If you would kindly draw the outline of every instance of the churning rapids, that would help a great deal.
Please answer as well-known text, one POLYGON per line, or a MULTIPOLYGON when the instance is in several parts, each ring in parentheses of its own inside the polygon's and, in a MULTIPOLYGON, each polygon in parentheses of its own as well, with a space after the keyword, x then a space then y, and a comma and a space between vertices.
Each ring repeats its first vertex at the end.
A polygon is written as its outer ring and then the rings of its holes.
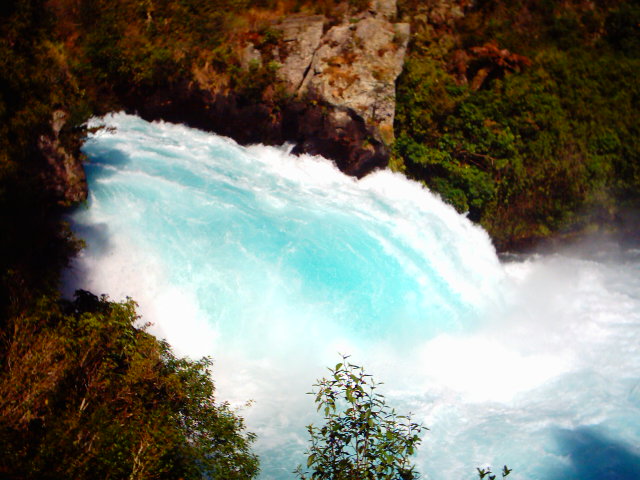
POLYGON ((115 114, 92 122, 108 127, 91 134, 84 147, 91 194, 87 207, 73 214, 74 229, 88 244, 66 275, 66 292, 80 287, 118 299, 133 296, 145 321, 153 322, 152 331, 170 342, 180 355, 213 356, 218 398, 236 404, 257 436, 263 479, 290 479, 308 443, 305 425, 318 421, 312 396, 304 394, 344 352, 381 382, 389 404, 429 426, 415 462, 428 479, 474 479, 475 466, 509 464, 515 479, 640 479, 640 252, 628 251, 585 259, 576 255, 558 254, 500 262, 486 233, 417 184, 385 170, 358 181, 345 176, 322 158, 290 156, 284 149, 256 146, 244 148, 225 138, 176 125, 146 122, 134 116, 115 114))

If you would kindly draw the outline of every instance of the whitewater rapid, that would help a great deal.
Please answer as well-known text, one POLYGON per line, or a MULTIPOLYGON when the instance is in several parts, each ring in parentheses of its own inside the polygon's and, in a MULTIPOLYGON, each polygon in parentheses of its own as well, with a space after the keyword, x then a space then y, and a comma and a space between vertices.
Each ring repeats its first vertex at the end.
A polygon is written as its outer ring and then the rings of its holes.
POLYGON ((191 356, 212 355, 218 397, 237 405, 252 431, 257 432, 264 479, 295 478, 291 472, 302 460, 307 441, 305 424, 318 421, 308 390, 344 352, 383 382, 388 402, 402 412, 410 411, 429 428, 416 459, 420 472, 433 479, 474 478, 475 466, 508 464, 518 479, 640 479, 640 252, 626 251, 587 259, 565 253, 499 262, 487 234, 416 183, 385 170, 358 180, 343 175, 323 158, 290 156, 286 150, 262 146, 242 147, 225 138, 176 125, 146 122, 134 116, 115 114, 91 122, 109 127, 91 134, 84 147, 90 190, 89 204, 72 215, 73 229, 88 243, 65 276, 67 294, 80 287, 118 299, 131 295, 154 333, 167 339, 178 353, 191 356))

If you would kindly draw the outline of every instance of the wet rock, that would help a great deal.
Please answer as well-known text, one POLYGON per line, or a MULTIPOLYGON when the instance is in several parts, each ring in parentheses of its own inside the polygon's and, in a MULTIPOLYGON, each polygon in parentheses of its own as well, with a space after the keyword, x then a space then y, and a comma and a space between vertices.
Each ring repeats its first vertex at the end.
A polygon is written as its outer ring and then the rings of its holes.
POLYGON ((66 123, 67 115, 63 110, 57 110, 53 112, 51 123, 51 133, 42 135, 38 139, 38 148, 47 164, 48 168, 44 175, 45 185, 56 198, 59 204, 63 206, 70 206, 86 200, 88 192, 87 183, 80 152, 69 152, 62 144, 60 140, 60 132, 66 123))

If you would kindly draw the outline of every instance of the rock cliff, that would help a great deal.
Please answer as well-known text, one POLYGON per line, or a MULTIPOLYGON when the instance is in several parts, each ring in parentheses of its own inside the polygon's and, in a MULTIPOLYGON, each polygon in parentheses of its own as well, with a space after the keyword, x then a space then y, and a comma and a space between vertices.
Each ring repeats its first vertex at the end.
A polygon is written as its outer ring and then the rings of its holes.
POLYGON ((67 120, 67 113, 62 110, 54 110, 50 124, 51 129, 50 133, 41 135, 38 139, 37 146, 48 167, 42 172, 45 186, 61 206, 70 206, 86 200, 88 192, 86 178, 82 163, 82 156, 79 151, 71 152, 61 142, 60 133, 67 120))
POLYGON ((395 80, 401 72, 409 37, 409 24, 392 22, 396 15, 395 0, 379 0, 371 3, 370 8, 354 17, 347 17, 321 34, 327 23, 322 17, 300 17, 286 19, 276 26, 283 34, 284 51, 276 52, 283 67, 278 70, 278 76, 287 86, 288 91, 293 92, 298 100, 320 108, 306 108, 300 118, 296 151, 323 155, 333 159, 345 173, 361 176, 375 168, 386 165, 389 153, 387 147, 393 140, 393 120, 395 109, 395 80))
POLYGON ((392 22, 396 15, 396 0, 374 0, 368 9, 353 16, 347 12, 338 20, 318 15, 297 14, 274 20, 270 28, 274 42, 247 41, 241 48, 240 64, 246 73, 267 64, 275 69, 275 82, 263 91, 258 101, 247 101, 246 96, 232 87, 209 86, 205 80, 182 82, 143 96, 132 96, 127 103, 131 109, 147 118, 181 122, 229 136, 244 144, 258 142, 272 144, 295 143, 294 153, 318 154, 332 159, 344 173, 360 177, 387 164, 390 144, 393 140, 393 123, 395 108, 395 82, 402 69, 409 38, 409 24, 392 22))
POLYGON ((349 23, 332 27, 324 36, 319 47, 316 51, 298 95, 314 95, 336 108, 345 108, 355 113, 369 125, 377 127, 375 133, 386 143, 393 141, 393 120, 395 109, 395 80, 401 72, 409 35, 409 25, 404 23, 393 24, 384 15, 367 12, 349 23))

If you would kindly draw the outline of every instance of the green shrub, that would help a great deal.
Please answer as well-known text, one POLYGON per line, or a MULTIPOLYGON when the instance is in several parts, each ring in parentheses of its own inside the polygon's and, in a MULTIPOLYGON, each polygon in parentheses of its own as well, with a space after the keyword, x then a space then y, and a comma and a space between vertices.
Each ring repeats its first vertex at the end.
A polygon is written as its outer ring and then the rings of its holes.
POLYGON ((73 302, 59 302, 43 297, 31 311, 13 319, 2 337, 0 366, 0 473, 11 478, 119 478, 250 479, 258 473, 258 460, 250 450, 254 435, 245 432, 243 420, 226 404, 215 400, 209 360, 192 361, 175 357, 167 344, 133 325, 138 319, 133 301, 114 303, 79 290, 73 302))
POLYGON ((625 2, 617 9, 612 11, 606 19, 605 27, 607 40, 616 48, 630 56, 637 57, 640 55, 640 5, 633 2, 625 2))
POLYGON ((365 374, 364 369, 348 362, 346 357, 331 370, 331 376, 320 380, 314 385, 318 390, 313 392, 318 410, 324 414, 324 424, 320 427, 309 426, 308 430, 311 437, 306 468, 298 467, 296 473, 302 478, 337 480, 366 479, 374 480, 417 479, 417 473, 410 460, 420 442, 421 425, 412 422, 410 417, 398 415, 387 405, 383 396, 376 392, 377 385, 369 375, 365 374))
POLYGON ((639 131, 635 112, 639 110, 640 88, 635 80, 640 74, 640 63, 630 52, 638 29, 635 21, 636 5, 623 1, 614 8, 593 11, 571 4, 545 9, 527 1, 509 5, 499 2, 485 2, 472 9, 456 24, 452 33, 438 32, 418 23, 407 67, 398 81, 395 154, 408 175, 422 182, 487 229, 500 248, 561 232, 584 229, 592 223, 616 223, 616 212, 640 203, 638 160, 639 131), (497 40, 499 48, 519 48, 531 58, 531 66, 491 76, 491 63, 485 59, 489 74, 479 86, 473 83, 476 72, 473 47, 497 40), (606 24, 608 40, 617 50, 598 39, 606 24))

